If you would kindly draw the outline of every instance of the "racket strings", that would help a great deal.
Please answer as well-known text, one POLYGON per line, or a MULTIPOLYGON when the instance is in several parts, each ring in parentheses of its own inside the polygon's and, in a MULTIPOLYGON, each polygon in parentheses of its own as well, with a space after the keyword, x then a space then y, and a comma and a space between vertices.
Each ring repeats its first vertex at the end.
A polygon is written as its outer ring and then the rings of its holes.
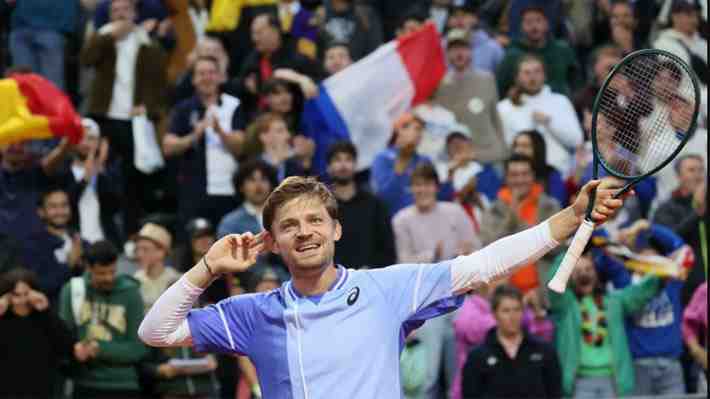
POLYGON ((692 122, 692 118, 696 100, 694 86, 688 71, 673 58, 660 54, 647 54, 637 56, 615 71, 600 97, 596 119, 596 138, 599 155, 607 167, 622 175, 630 177, 649 173, 664 163, 684 141, 692 122))

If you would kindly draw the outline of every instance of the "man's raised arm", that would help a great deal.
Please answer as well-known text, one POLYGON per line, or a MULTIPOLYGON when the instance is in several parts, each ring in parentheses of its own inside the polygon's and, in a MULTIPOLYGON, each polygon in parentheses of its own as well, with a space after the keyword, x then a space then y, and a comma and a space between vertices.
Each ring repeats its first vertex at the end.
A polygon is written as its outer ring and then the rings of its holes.
POLYGON ((175 283, 166 290, 151 308, 139 327, 138 334, 141 340, 148 345, 160 347, 179 346, 188 346, 192 344, 192 336, 187 320, 187 316, 193 305, 204 290, 208 286, 218 277, 224 273, 245 271, 254 264, 258 255, 267 249, 262 235, 254 236, 250 233, 239 235, 227 235, 215 243, 201 260, 175 283))

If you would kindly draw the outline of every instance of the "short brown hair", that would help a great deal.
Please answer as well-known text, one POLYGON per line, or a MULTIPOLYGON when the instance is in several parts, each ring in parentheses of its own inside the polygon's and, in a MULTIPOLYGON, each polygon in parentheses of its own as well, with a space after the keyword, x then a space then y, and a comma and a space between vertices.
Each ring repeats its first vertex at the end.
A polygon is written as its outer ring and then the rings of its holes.
POLYGON ((294 199, 301 197, 305 197, 318 198, 323 203, 332 219, 337 221, 338 217, 338 208, 336 199, 329 189, 323 183, 312 177, 292 176, 283 180, 272 192, 268 197, 263 208, 263 226, 267 231, 272 232, 272 226, 277 210, 287 203, 294 199))
POLYGON ((416 179, 423 180, 429 182, 433 182, 437 185, 439 185, 439 180, 438 175, 432 164, 426 162, 422 162, 417 165, 413 171, 409 181, 413 184, 416 179))

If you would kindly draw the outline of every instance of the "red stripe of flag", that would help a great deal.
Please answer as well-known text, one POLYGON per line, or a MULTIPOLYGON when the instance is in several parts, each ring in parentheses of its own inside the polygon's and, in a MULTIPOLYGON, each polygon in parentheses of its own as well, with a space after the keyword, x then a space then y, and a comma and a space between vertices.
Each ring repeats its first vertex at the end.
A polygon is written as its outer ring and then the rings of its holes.
POLYGON ((438 87, 446 72, 446 65, 444 53, 441 43, 441 39, 434 24, 430 22, 417 31, 398 39, 397 49, 415 88, 415 95, 412 104, 414 106, 428 99, 438 87))

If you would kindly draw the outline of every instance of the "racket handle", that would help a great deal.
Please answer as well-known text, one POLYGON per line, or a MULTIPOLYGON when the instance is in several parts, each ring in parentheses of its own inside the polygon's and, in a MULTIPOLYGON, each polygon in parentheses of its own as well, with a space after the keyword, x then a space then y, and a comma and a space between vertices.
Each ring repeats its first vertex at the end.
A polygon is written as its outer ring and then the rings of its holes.
POLYGON ((576 264, 588 242, 594 229, 594 222, 590 221, 585 219, 578 229, 556 273, 548 284, 548 288, 558 293, 562 293, 566 290, 567 283, 576 264))

